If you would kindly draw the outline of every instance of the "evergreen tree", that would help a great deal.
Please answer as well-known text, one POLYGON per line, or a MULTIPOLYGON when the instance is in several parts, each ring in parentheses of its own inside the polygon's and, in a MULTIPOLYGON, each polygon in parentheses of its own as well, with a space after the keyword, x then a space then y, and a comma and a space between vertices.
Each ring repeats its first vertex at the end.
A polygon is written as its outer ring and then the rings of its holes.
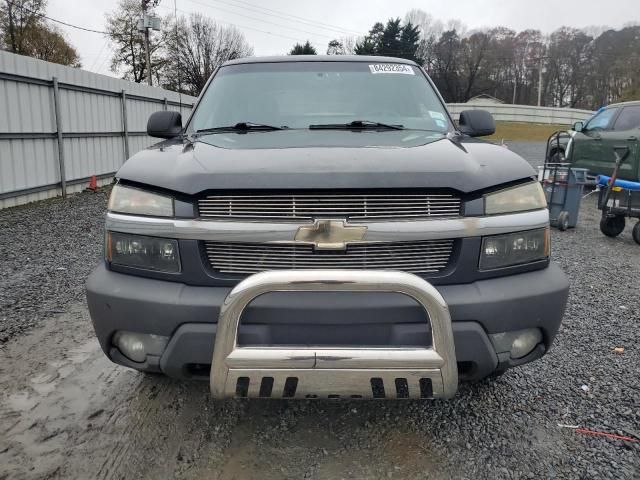
POLYGON ((409 59, 421 64, 423 63, 423 59, 417 56, 417 51, 420 45, 421 34, 419 26, 407 22, 402 29, 400 42, 403 50, 402 54, 403 58, 409 59))
POLYGON ((367 36, 361 42, 357 42, 355 48, 355 55, 377 55, 376 49, 376 45, 372 39, 367 36))
POLYGON ((378 55, 391 56, 402 56, 403 52, 403 45, 401 39, 403 29, 401 26, 401 21, 399 17, 395 19, 389 19, 382 33, 378 48, 378 55))
POLYGON ((355 53, 359 55, 367 55, 388 56, 404 58, 420 62, 416 55, 417 50, 420 44, 420 28, 409 22, 403 26, 399 18, 388 20, 386 26, 379 22, 374 25, 369 32, 369 34, 356 44, 355 53))
POLYGON ((296 44, 289 53, 289 55, 317 55, 317 52, 314 46, 307 40, 305 44, 296 44))

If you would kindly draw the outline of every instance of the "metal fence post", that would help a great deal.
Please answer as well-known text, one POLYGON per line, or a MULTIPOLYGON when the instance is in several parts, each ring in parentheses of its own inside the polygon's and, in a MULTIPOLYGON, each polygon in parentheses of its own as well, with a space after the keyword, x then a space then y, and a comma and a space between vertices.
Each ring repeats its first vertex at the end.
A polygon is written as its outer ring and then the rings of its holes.
POLYGON ((62 120, 60 110, 60 96, 57 77, 52 77, 54 98, 54 107, 56 130, 56 134, 58 149, 58 158, 60 173, 60 178, 61 190, 63 198, 66 198, 67 191, 66 190, 66 176, 62 130, 62 120))
POLYGON ((123 89, 121 92, 121 99, 122 123, 124 139, 124 162, 129 158, 129 139, 127 119, 126 98, 126 91, 123 89))

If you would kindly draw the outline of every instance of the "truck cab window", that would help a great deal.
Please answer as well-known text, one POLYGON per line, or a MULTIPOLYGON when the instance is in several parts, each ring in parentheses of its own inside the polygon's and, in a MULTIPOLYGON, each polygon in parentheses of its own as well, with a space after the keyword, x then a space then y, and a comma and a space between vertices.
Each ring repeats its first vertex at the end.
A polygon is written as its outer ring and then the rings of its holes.
POLYGON ((587 124, 584 129, 585 131, 602 130, 608 130, 612 120, 615 116, 618 111, 618 108, 610 108, 605 110, 604 110, 593 117, 587 124))
POLYGON ((624 108, 617 119, 614 126, 614 131, 623 131, 635 129, 640 128, 640 105, 635 106, 629 106, 624 108))

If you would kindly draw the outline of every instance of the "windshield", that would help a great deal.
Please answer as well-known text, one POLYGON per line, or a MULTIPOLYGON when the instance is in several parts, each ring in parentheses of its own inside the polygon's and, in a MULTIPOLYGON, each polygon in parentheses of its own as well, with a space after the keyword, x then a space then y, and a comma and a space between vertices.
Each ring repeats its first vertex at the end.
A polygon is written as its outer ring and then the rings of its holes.
POLYGON ((191 120, 188 132, 230 126, 245 122, 295 129, 326 125, 337 127, 356 121, 370 122, 366 126, 376 128, 372 121, 393 126, 445 133, 453 129, 448 116, 434 89, 420 70, 410 65, 356 62, 284 62, 232 65, 221 68, 207 89, 191 120))
POLYGON ((619 109, 615 108, 609 108, 598 113, 589 120, 585 126, 583 130, 588 130, 607 129, 611 121, 619 109))

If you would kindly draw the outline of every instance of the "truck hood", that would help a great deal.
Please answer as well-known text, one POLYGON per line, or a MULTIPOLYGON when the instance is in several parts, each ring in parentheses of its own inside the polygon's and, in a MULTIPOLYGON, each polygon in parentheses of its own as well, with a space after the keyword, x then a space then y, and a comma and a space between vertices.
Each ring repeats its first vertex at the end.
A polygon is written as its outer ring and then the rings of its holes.
POLYGON ((526 161, 506 148, 471 139, 459 141, 435 133, 404 131, 286 131, 212 134, 203 136, 193 143, 181 140, 164 141, 134 155, 122 166, 116 176, 120 179, 191 195, 210 189, 341 189, 364 188, 447 188, 465 192, 473 192, 497 185, 533 176, 535 172, 526 161))

